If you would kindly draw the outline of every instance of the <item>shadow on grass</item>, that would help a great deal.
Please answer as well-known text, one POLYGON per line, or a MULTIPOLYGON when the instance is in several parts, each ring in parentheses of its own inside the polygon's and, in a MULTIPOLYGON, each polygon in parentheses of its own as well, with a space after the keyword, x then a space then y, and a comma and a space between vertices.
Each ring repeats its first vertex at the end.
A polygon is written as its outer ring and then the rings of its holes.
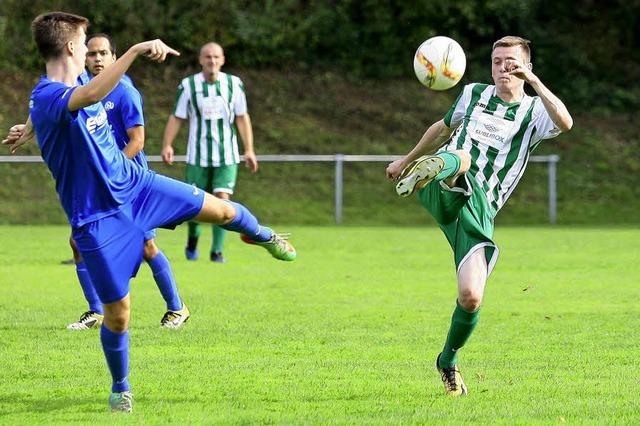
POLYGON ((10 394, 0 395, 0 414, 5 415, 23 413, 45 413, 57 411, 66 411, 70 410, 80 413, 95 414, 97 405, 101 402, 105 412, 107 412, 108 398, 108 394, 99 401, 100 398, 78 397, 49 397, 47 398, 37 397, 16 393, 10 394))

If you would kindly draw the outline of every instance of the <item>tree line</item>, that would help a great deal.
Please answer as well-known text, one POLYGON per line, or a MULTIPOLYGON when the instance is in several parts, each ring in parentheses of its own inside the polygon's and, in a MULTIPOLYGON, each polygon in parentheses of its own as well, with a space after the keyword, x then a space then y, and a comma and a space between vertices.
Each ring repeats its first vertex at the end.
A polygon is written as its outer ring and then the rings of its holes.
POLYGON ((264 68, 313 72, 328 70, 340 72, 353 79, 389 79, 411 77, 413 55, 420 42, 434 35, 447 35, 457 40, 465 50, 468 62, 466 81, 486 81, 490 79, 489 58, 492 42, 505 35, 519 35, 532 41, 534 71, 572 107, 589 111, 628 112, 640 108, 640 86, 637 82, 640 71, 640 0, 611 0, 604 2, 593 0, 460 0, 452 1, 416 0, 412 1, 372 0, 223 0, 1 0, 0 8, 0 69, 12 72, 41 69, 42 65, 31 37, 29 25, 34 17, 45 11, 62 10, 83 15, 92 21, 90 32, 106 32, 114 36, 121 50, 137 41, 160 37, 184 54, 171 65, 181 68, 192 67, 199 48, 205 41, 216 40, 225 47, 228 63, 237 68, 264 68))

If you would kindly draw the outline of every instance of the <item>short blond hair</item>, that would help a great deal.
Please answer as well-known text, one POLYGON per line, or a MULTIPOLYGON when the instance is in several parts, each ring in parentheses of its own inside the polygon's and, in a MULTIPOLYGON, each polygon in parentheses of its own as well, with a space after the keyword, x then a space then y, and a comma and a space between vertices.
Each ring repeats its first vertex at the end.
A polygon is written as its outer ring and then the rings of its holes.
POLYGON ((505 36, 493 43, 492 53, 497 47, 507 47, 520 46, 523 52, 524 58, 527 63, 531 61, 531 53, 529 45, 530 41, 521 37, 515 36, 505 36))

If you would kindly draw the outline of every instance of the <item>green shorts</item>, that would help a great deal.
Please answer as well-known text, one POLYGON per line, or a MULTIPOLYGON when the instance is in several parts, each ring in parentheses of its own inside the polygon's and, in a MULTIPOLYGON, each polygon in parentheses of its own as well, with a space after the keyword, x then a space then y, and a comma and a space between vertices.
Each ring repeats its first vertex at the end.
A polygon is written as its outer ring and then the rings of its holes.
POLYGON ((228 165, 223 165, 216 167, 203 167, 187 164, 186 169, 186 182, 206 191, 212 193, 222 192, 232 194, 237 180, 238 164, 228 165))
POLYGON ((456 270, 478 249, 484 248, 488 267, 488 274, 490 274, 497 260, 498 254, 498 248, 493 241, 494 221, 495 213, 489 204, 484 193, 473 177, 465 175, 458 179, 458 186, 450 188, 443 182, 434 181, 418 191, 418 197, 421 203, 432 215, 444 233, 453 250, 456 270))

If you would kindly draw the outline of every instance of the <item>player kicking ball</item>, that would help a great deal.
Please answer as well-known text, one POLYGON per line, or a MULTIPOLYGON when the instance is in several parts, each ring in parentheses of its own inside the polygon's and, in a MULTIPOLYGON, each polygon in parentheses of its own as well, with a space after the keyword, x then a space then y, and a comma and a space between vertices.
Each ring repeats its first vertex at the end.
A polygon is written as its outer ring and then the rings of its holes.
MULTIPOLYGON (((113 132, 116 143, 126 156, 144 168, 149 167, 143 150, 145 137, 142 97, 128 76, 124 75, 114 89, 101 101, 106 111, 108 120, 113 132)), ((154 280, 166 304, 166 311, 160 322, 162 327, 172 329, 180 328, 190 317, 190 312, 180 297, 171 266, 167 258, 155 243, 156 230, 145 232, 143 258, 152 270, 154 280)), ((104 311, 86 267, 73 239, 69 239, 73 254, 71 263, 75 264, 77 276, 89 309, 81 315, 79 320, 67 325, 68 330, 86 330, 100 328, 103 321, 104 311)), ((86 72, 81 73, 77 84, 86 84, 92 76, 97 75, 116 60, 116 44, 108 34, 98 33, 87 38, 86 72)), ((2 143, 12 142, 12 154, 20 145, 14 141, 18 139, 25 143, 33 138, 33 129, 28 119, 27 125, 17 125, 12 127, 8 137, 2 143)))
POLYGON ((88 20, 83 17, 62 12, 40 14, 31 24, 36 46, 46 63, 46 73, 31 92, 30 115, 42 156, 54 177, 59 198, 72 228, 72 234, 104 309, 104 319, 100 331, 100 338, 112 380, 109 404, 113 411, 128 412, 132 410, 133 398, 129 381, 129 342, 128 327, 130 312, 129 281, 141 264, 145 232, 160 227, 171 228, 189 219, 222 225, 225 229, 241 233, 252 242, 265 248, 277 259, 290 261, 295 259, 296 253, 292 245, 269 228, 261 226, 251 212, 239 203, 221 200, 197 188, 153 172, 129 160, 117 146, 101 102, 118 83, 128 68, 139 55, 159 62, 179 53, 159 40, 148 41, 134 45, 115 62, 84 85, 76 86, 76 80, 83 71, 87 49, 85 42, 88 20))
POLYGON ((572 127, 573 121, 566 107, 540 80, 531 70, 529 40, 507 35, 494 43, 491 57, 493 85, 475 83, 467 85, 443 119, 430 126, 415 147, 403 158, 389 164, 386 171, 388 178, 397 181, 396 190, 400 196, 408 196, 416 192, 421 203, 436 220, 454 251, 454 258, 457 271, 457 299, 449 330, 442 352, 437 356, 436 365, 443 381, 446 394, 453 396, 467 395, 467 388, 458 367, 458 353, 472 333, 477 324, 487 279, 497 261, 498 249, 493 240, 494 218, 521 178, 531 153, 543 140, 552 138, 572 127), (525 81, 538 95, 531 97, 524 93, 525 81))

